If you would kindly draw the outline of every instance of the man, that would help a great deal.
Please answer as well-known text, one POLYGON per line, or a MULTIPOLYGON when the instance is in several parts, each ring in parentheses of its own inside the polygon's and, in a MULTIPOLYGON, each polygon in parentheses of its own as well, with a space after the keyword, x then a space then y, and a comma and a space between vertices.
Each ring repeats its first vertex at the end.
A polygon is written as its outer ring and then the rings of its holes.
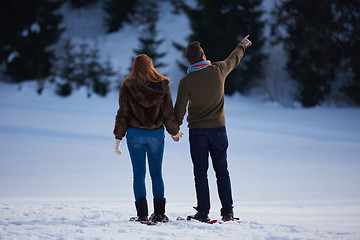
POLYGON ((188 69, 187 75, 180 80, 175 106, 175 110, 178 122, 182 124, 188 102, 188 116, 187 118, 189 130, 190 151, 193 164, 197 201, 196 214, 188 217, 204 222, 209 221, 210 199, 207 175, 208 165, 208 158, 209 152, 211 157, 214 169, 216 173, 218 193, 222 205, 221 214, 223 220, 234 220, 233 207, 230 178, 227 168, 227 152, 228 142, 225 125, 224 108, 224 89, 225 79, 230 72, 236 67, 245 53, 245 49, 253 44, 248 39, 249 35, 242 39, 242 40, 231 54, 223 61, 216 62, 212 63, 206 59, 205 53, 201 47, 199 42, 193 42, 188 45, 185 51, 185 55, 190 65, 188 69))

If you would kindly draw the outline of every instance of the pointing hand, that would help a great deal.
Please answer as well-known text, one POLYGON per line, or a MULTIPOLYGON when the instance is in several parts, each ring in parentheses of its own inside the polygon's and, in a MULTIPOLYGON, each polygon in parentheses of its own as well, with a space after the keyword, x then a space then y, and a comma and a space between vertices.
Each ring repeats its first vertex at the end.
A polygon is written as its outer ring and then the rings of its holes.
POLYGON ((246 47, 248 47, 252 45, 252 42, 249 40, 248 39, 249 35, 248 35, 242 39, 241 42, 242 43, 244 43, 246 47))

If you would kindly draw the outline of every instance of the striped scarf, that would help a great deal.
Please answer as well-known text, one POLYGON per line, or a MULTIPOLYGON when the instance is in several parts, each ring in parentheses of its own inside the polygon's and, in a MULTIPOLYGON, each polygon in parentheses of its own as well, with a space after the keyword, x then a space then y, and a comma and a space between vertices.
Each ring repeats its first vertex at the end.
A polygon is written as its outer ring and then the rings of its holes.
POLYGON ((211 61, 210 60, 206 60, 204 61, 198 62, 193 64, 188 67, 187 72, 188 73, 194 72, 197 71, 204 69, 209 66, 211 65, 211 61))

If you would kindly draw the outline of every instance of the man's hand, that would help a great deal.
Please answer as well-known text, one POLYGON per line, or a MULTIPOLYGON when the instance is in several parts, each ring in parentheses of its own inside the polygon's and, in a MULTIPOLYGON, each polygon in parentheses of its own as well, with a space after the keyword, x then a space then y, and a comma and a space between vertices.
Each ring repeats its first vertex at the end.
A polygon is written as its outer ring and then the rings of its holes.
POLYGON ((179 142, 181 137, 182 137, 183 133, 180 131, 178 131, 178 133, 176 135, 172 136, 172 138, 175 142, 179 142))
POLYGON ((252 42, 249 40, 248 39, 249 35, 248 35, 242 39, 240 43, 244 43, 246 47, 248 47, 252 45, 252 42))

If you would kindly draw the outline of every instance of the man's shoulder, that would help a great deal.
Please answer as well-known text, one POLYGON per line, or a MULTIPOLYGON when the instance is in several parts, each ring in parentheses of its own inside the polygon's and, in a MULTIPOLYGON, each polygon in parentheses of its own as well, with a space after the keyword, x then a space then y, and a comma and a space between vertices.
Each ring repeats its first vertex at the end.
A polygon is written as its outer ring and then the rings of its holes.
POLYGON ((187 74, 181 78, 179 82, 179 84, 187 84, 185 83, 189 81, 190 78, 191 80, 191 78, 190 74, 187 74))
POLYGON ((193 85, 191 84, 195 81, 198 82, 206 79, 210 76, 217 76, 221 73, 222 63, 224 61, 221 61, 217 62, 212 63, 212 65, 201 70, 189 73, 186 75, 181 79, 180 80, 180 84, 185 85, 193 85))
POLYGON ((221 68, 224 63, 224 61, 216 61, 218 62, 213 62, 212 65, 212 67, 217 69, 221 68))

